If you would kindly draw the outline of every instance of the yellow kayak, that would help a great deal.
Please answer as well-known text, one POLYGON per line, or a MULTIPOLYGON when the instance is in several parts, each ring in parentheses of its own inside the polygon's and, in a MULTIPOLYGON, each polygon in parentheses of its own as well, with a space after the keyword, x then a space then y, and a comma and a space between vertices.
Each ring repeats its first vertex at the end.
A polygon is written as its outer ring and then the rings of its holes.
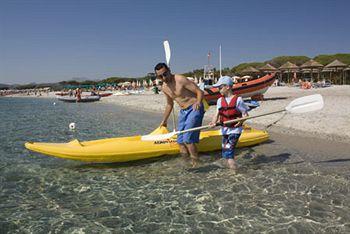
MULTIPOLYGON (((81 142, 77 140, 73 140, 67 143, 51 143, 29 142, 25 143, 25 147, 30 150, 47 155, 65 159, 77 160, 87 162, 104 163, 123 162, 151 158, 166 155, 179 154, 179 148, 175 138, 159 141, 149 142, 151 141, 141 141, 141 136, 132 136, 128 137, 112 138, 97 140, 81 142)), ((221 135, 220 130, 212 130, 208 131, 202 131, 200 135, 200 142, 198 145, 199 152, 205 152, 219 150, 221 149, 221 135)), ((242 147, 250 146, 258 144, 268 140, 269 136, 267 132, 250 128, 246 126, 244 129, 237 146, 242 147)), ((164 134, 169 132, 166 128, 162 127, 152 132, 151 134, 164 134)))

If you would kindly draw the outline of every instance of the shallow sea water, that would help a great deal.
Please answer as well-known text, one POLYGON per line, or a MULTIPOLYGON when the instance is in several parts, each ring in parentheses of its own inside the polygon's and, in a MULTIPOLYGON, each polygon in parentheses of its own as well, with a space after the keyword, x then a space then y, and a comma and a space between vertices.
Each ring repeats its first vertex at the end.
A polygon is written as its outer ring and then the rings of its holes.
POLYGON ((153 130, 160 123, 161 115, 141 113, 102 103, 76 104, 58 102, 54 99, 16 98, 0 98, 0 233, 192 233, 254 233, 258 232, 275 233, 350 233, 350 192, 349 175, 346 171, 350 168, 349 160, 343 159, 341 168, 336 165, 323 170, 323 161, 306 160, 319 157, 317 151, 305 152, 297 150, 274 139, 267 143, 251 148, 240 149, 238 162, 240 166, 237 175, 223 167, 224 162, 220 158, 220 152, 214 152, 201 155, 202 162, 198 168, 190 169, 190 163, 177 156, 167 156, 150 160, 119 164, 90 164, 53 158, 30 152, 24 148, 24 142, 29 141, 66 142, 72 139, 88 140, 119 136, 145 134, 153 130), (77 127, 76 131, 69 131, 68 124, 75 121, 77 127))

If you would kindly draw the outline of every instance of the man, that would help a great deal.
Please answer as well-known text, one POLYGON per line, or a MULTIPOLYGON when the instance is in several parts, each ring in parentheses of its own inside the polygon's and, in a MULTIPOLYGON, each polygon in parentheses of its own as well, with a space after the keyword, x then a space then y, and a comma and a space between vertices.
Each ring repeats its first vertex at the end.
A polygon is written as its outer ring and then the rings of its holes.
MULTIPOLYGON (((168 66, 164 63, 158 63, 155 67, 155 72, 158 78, 163 82, 162 86, 162 90, 166 97, 167 103, 161 124, 161 126, 167 126, 167 121, 171 113, 175 100, 181 109, 178 118, 178 130, 183 130, 201 126, 204 114, 204 107, 202 102, 203 98, 203 91, 193 82, 181 75, 177 74, 172 74, 168 66)), ((180 146, 180 153, 185 157, 191 156, 192 166, 195 167, 198 162, 198 152, 195 143, 199 143, 199 131, 193 131, 178 135, 177 141, 180 146)))

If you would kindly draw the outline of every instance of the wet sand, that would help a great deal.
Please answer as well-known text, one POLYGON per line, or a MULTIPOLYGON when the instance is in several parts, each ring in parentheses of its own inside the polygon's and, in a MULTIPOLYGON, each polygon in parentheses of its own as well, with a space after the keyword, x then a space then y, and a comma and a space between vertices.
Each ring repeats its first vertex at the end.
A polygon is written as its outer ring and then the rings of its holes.
POLYGON ((350 144, 343 142, 335 142, 324 139, 307 136, 287 135, 282 133, 270 132, 270 141, 254 147, 254 153, 246 153, 252 157, 256 156, 256 163, 260 164, 274 162, 300 165, 307 166, 314 171, 323 172, 327 174, 338 174, 350 179, 350 174, 349 170, 350 166, 350 144))

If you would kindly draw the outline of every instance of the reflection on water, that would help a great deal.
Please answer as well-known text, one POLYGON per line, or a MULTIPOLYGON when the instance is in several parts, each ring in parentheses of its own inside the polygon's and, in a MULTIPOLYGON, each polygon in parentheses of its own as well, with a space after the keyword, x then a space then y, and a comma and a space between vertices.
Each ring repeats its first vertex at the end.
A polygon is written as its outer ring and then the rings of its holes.
POLYGON ((239 171, 236 175, 223 167, 225 162, 220 159, 220 152, 209 153, 201 156, 202 162, 198 169, 189 169, 190 163, 179 157, 171 156, 137 162, 118 164, 89 164, 52 158, 29 152, 23 146, 24 141, 67 141, 75 137, 85 140, 116 136, 142 134, 151 131, 159 122, 162 115, 137 114, 100 103, 82 104, 74 104, 58 103, 53 107, 53 100, 29 99, 0 99, 0 115, 0 145, 0 232, 32 232, 36 233, 59 232, 84 232, 88 233, 107 232, 172 232, 176 233, 193 232, 276 232, 283 231, 303 233, 334 232, 350 232, 350 214, 349 181, 339 174, 322 172, 312 163, 304 161, 299 152, 289 152, 274 143, 252 148, 239 150, 239 171), (72 132, 67 129, 70 122, 76 122, 78 131, 72 132), (267 148, 270 154, 264 153, 267 148))

